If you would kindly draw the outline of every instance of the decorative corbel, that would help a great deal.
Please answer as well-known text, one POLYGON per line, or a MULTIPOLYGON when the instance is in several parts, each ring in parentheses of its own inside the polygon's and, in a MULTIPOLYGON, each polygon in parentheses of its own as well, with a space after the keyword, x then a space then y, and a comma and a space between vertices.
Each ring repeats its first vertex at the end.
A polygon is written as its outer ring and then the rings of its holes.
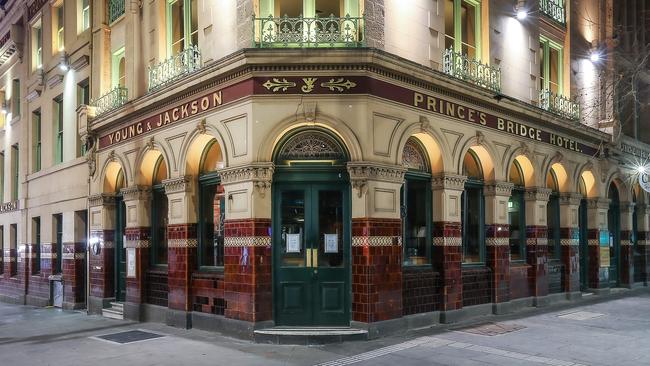
POLYGON ((357 195, 360 199, 361 198, 367 193, 368 189, 368 187, 367 180, 362 178, 359 178, 355 179, 351 179, 351 182, 352 188, 357 190, 357 195))
POLYGON ((420 126, 420 130, 421 132, 425 132, 430 129, 430 123, 429 119, 425 116, 422 116, 422 114, 419 118, 420 126))
POLYGON ((485 139, 485 138, 484 134, 480 131, 477 130, 474 138, 474 142, 473 146, 477 146, 484 145, 485 139))
POLYGON ((303 111, 304 119, 309 122, 313 122, 316 118, 315 116, 316 112, 316 102, 310 102, 306 103, 303 103, 303 111))
POLYGON ((205 134, 206 132, 206 119, 204 118, 202 118, 197 124, 196 128, 199 133, 201 134, 205 134))

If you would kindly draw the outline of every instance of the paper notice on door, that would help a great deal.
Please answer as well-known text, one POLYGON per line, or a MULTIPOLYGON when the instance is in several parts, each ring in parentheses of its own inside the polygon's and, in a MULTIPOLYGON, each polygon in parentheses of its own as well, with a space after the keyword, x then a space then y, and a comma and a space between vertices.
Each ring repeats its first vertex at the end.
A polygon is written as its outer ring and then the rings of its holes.
POLYGON ((136 263, 135 248, 126 248, 127 254, 127 276, 128 278, 132 278, 136 277, 136 263))
POLYGON ((301 235, 302 234, 299 233, 295 234, 286 234, 286 252, 289 253, 300 253, 301 251, 301 235))
POLYGON ((336 234, 324 234, 325 249, 324 252, 327 253, 338 253, 338 235, 336 234))

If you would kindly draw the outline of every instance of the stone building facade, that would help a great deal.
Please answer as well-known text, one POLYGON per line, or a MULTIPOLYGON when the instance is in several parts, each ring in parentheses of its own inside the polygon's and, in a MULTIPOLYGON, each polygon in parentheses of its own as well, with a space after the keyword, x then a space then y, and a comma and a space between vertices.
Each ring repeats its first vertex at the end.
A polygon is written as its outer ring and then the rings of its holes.
MULTIPOLYGON (((63 271, 64 303, 75 306, 85 293, 77 287, 87 277, 88 311, 252 336, 254 330, 274 326, 350 326, 367 330, 371 337, 391 329, 455 321, 469 315, 499 313, 580 297, 583 290, 606 294, 609 288, 647 285, 649 267, 646 238, 649 226, 645 192, 637 184, 641 164, 631 163, 650 152, 650 146, 630 137, 615 138, 617 112, 608 89, 611 22, 591 23, 582 14, 613 9, 613 1, 421 0, 405 4, 396 0, 289 1, 285 0, 164 0, 146 1, 92 1, 90 31, 78 33, 92 46, 76 51, 91 61, 92 73, 71 53, 67 58, 76 78, 89 77, 90 101, 76 108, 77 143, 86 142, 84 156, 74 160, 71 145, 55 181, 73 185, 84 205, 64 210, 62 248, 73 246, 75 273, 63 271)), ((38 186, 39 175, 25 173, 25 204, 0 216, 6 231, 12 216, 24 228, 39 210, 61 209, 57 185, 38 186), (52 199, 31 197, 27 192, 41 192, 46 186, 54 190, 52 199)), ((56 11, 54 2, 36 2, 45 23, 56 11)), ((34 99, 32 110, 56 94, 47 87, 34 99)), ((40 264, 45 269, 47 244, 55 240, 42 235, 40 264)), ((36 239, 26 233, 17 240, 32 249, 36 239)), ((30 286, 16 298, 31 303, 30 286)), ((5 258, 22 258, 6 244, 5 258)), ((33 281, 26 268, 15 279, 33 281)), ((40 224, 48 234, 53 223, 40 224)))

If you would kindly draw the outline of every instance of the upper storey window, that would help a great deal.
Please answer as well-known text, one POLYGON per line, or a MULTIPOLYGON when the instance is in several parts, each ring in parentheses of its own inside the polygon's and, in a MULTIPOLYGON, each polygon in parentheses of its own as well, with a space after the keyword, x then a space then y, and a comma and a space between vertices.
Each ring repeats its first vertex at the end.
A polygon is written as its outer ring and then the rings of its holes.
POLYGON ((362 13, 359 0, 260 0, 259 17, 255 23, 255 36, 257 44, 261 47, 356 47, 363 45, 363 26, 360 15, 362 13))
POLYGON ((81 0, 80 6, 81 12, 81 31, 84 31, 90 27, 90 0, 81 0))
POLYGON ((43 52, 42 27, 41 20, 37 21, 32 28, 32 69, 38 69, 42 68, 43 56, 43 52))
POLYGON ((64 10, 63 1, 61 1, 59 5, 53 8, 53 24, 55 31, 55 45, 54 49, 60 51, 64 50, 64 26, 65 22, 64 15, 64 10))
POLYGON ((562 57, 563 47, 560 45, 544 37, 540 37, 540 63, 540 90, 548 90, 555 94, 562 94, 562 57))
POLYGON ((167 7, 167 12, 168 56, 175 55, 188 48, 192 45, 198 45, 198 17, 197 0, 168 0, 167 7))
POLYGON ((540 0, 539 4, 541 12, 552 19, 561 24, 565 24, 566 20, 565 17, 564 0, 540 0))
POLYGON ((479 1, 471 0, 445 0, 445 49, 452 49, 456 52, 460 52, 472 59, 480 59, 480 37, 481 5, 479 1))

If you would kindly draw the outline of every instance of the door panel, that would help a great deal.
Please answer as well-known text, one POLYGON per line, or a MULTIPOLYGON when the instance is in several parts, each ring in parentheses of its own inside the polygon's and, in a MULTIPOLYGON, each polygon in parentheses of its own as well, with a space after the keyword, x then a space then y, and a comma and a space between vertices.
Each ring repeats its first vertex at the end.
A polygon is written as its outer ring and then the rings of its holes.
POLYGON ((273 230, 275 320, 277 325, 349 325, 349 270, 348 266, 349 248, 349 210, 345 203, 349 200, 346 187, 337 185, 302 184, 278 185, 275 192, 274 226, 273 230))
POLYGON ((115 246, 115 274, 116 278, 115 295, 117 301, 125 301, 126 293, 126 250, 124 247, 124 239, 126 220, 125 213, 126 215, 125 204, 120 196, 116 200, 116 215, 115 246))

